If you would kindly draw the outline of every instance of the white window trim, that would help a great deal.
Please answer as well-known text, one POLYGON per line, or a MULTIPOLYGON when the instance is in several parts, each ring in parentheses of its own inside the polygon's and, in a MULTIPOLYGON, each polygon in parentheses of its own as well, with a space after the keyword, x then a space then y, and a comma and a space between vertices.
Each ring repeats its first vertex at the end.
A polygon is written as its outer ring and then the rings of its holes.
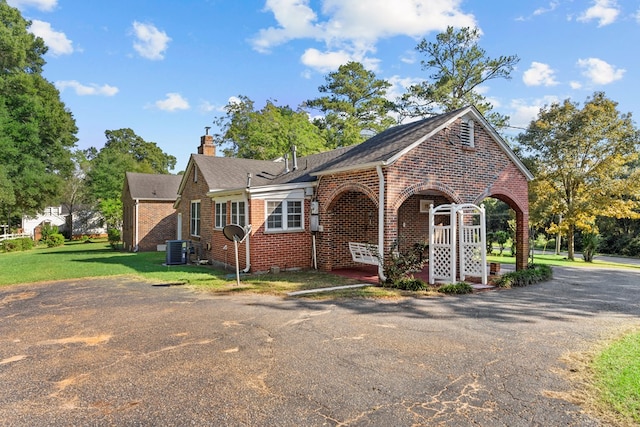
POLYGON ((303 198, 288 198, 284 199, 266 199, 264 205, 265 217, 264 215, 265 232, 269 233, 288 232, 296 232, 305 230, 305 204, 303 198), (282 203, 282 228, 269 228, 268 221, 269 215, 268 202, 273 202, 282 203), (288 228, 288 202, 300 202, 301 208, 301 227, 288 228))
POLYGON ((243 199, 240 199, 236 200, 230 200, 231 207, 230 216, 230 223, 232 224, 239 225, 243 227, 248 223, 247 218, 247 202, 243 199), (244 224, 241 224, 236 221, 234 221, 234 216, 233 212, 234 206, 235 205, 239 206, 240 203, 243 203, 244 207, 242 213, 238 211, 237 215, 238 217, 242 216, 244 219, 244 224))
POLYGON ((189 232, 191 236, 199 237, 201 232, 202 224, 202 204, 200 199, 196 200, 191 200, 190 204, 189 221, 189 232), (194 210, 193 207, 196 202, 199 206, 198 227, 198 233, 194 234, 193 226, 194 218, 193 214, 194 210))
POLYGON ((214 228, 219 230, 225 228, 223 227, 227 225, 227 213, 228 215, 227 206, 227 200, 223 200, 219 201, 214 201, 214 228), (224 206, 224 225, 220 225, 218 222, 218 213, 217 206, 219 205, 224 206))

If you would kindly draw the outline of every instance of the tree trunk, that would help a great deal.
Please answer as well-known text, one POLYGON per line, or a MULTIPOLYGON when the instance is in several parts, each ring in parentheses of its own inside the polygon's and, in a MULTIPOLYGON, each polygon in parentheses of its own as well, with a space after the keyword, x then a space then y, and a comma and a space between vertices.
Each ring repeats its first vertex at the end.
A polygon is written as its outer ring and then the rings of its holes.
POLYGON ((573 261, 575 260, 574 251, 574 243, 575 226, 571 223, 568 228, 567 238, 568 254, 567 259, 573 261))
POLYGON ((561 249, 561 237, 560 226, 562 223, 562 214, 560 214, 559 217, 558 228, 558 232, 556 238, 556 246, 555 253, 556 255, 560 255, 561 249))

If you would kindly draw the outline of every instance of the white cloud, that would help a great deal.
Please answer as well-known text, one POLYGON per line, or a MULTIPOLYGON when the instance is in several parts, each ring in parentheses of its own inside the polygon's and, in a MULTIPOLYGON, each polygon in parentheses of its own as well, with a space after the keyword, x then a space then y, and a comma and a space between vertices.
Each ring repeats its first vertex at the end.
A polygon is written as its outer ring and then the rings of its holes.
POLYGON ((406 51, 400 58, 401 62, 408 64, 413 64, 417 62, 416 54, 415 51, 406 51))
POLYGON ((164 53, 171 39, 165 32, 158 29, 152 24, 145 24, 135 21, 133 23, 133 30, 137 41, 135 41, 133 46, 136 51, 144 58, 152 60, 160 60, 164 58, 164 53))
POLYGON ((558 7, 559 3, 558 1, 551 1, 548 7, 547 8, 543 7, 536 9, 533 13, 534 16, 538 16, 553 11, 558 7))
POLYGON ((336 67, 336 59, 340 57, 376 64, 378 59, 367 57, 376 50, 375 45, 379 39, 398 36, 421 37, 432 31, 444 31, 448 26, 461 27, 473 27, 477 25, 474 15, 463 13, 460 8, 462 0, 396 0, 392 2, 385 0, 323 0, 319 11, 312 9, 310 0, 267 0, 265 10, 272 13, 278 25, 260 30, 251 42, 254 49, 263 53, 269 52, 272 48, 296 39, 312 39, 324 44, 324 49, 308 49, 303 56, 303 62, 322 71, 336 67))
POLYGON ((593 84, 605 85, 621 79, 626 71, 625 69, 615 68, 615 67, 600 59, 596 58, 588 58, 586 59, 579 59, 577 65, 584 70, 582 74, 588 78, 593 84))
POLYGON ((582 83, 581 83, 577 81, 571 81, 569 84, 572 89, 577 90, 582 88, 582 83))
POLYGON ((614 23, 620 13, 620 10, 616 0, 594 0, 593 5, 581 14, 577 19, 578 21, 585 22, 589 22, 593 20, 598 20, 598 27, 605 26, 614 23))
POLYGON ((11 6, 23 10, 27 8, 32 7, 42 11, 50 11, 54 9, 57 5, 57 0, 8 0, 7 3, 11 6))
POLYGON ((71 39, 70 41, 63 32, 56 31, 52 28, 50 23, 38 20, 33 20, 30 30, 34 35, 42 38, 49 49, 49 52, 54 56, 64 55, 73 53, 74 49, 71 39))
POLYGON ((390 78, 386 79, 391 85, 387 92, 387 99, 394 101, 401 96, 407 91, 409 87, 422 83, 425 79, 420 78, 402 77, 395 75, 390 78))
POLYGON ((523 73, 523 82, 528 86, 552 86, 558 84, 554 77, 555 71, 547 64, 542 63, 533 61, 530 68, 523 73))
POLYGON ((167 93, 165 99, 156 101, 153 105, 160 110, 172 112, 180 110, 189 110, 190 106, 187 100, 178 93, 167 93))
POLYGON ((208 101, 204 100, 206 101, 201 101, 201 102, 198 107, 198 110, 203 113, 220 112, 225 112, 225 107, 227 106, 221 106, 213 104, 208 101))
POLYGON ((532 120, 536 119, 540 111, 545 105, 549 105, 553 103, 558 102, 558 98, 554 96, 547 96, 540 99, 536 99, 528 102, 521 99, 515 99, 511 101, 508 114, 510 117, 510 125, 517 128, 527 128, 532 120))
POLYGON ((67 81, 56 81, 55 85, 61 92, 68 88, 74 90, 77 95, 82 96, 91 95, 112 96, 116 95, 120 90, 116 87, 105 84, 101 86, 97 84, 92 83, 88 85, 81 84, 81 83, 75 80, 69 80, 67 81))
POLYGON ((351 56, 347 53, 343 51, 327 52, 321 52, 313 47, 305 51, 301 58, 302 63, 321 72, 325 72, 337 69, 341 65, 351 60, 351 56))

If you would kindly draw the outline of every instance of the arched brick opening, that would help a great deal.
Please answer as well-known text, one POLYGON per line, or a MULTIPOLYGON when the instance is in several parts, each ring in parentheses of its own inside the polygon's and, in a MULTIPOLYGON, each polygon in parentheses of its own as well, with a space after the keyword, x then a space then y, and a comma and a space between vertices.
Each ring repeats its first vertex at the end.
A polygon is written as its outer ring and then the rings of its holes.
POLYGON ((377 199, 373 198, 371 192, 368 188, 357 184, 341 186, 341 191, 334 191, 330 200, 321 216, 321 222, 324 231, 318 235, 319 255, 319 267, 324 270, 360 266, 352 261, 347 242, 356 242, 377 244, 378 232, 378 210, 377 199))
POLYGON ((497 199, 505 203, 515 212, 516 218, 516 270, 527 269, 529 253, 529 227, 528 200, 524 201, 520 200, 513 194, 507 190, 503 189, 493 189, 477 199, 476 204, 480 204, 485 198, 490 197, 497 199))
POLYGON ((425 181, 408 187, 400 193, 393 203, 388 224, 396 224, 396 230, 387 230, 391 237, 391 245, 396 245, 398 250, 403 253, 409 251, 416 243, 429 243, 428 207, 432 202, 435 206, 452 203, 461 203, 459 196, 450 188, 444 184, 436 181, 425 181))

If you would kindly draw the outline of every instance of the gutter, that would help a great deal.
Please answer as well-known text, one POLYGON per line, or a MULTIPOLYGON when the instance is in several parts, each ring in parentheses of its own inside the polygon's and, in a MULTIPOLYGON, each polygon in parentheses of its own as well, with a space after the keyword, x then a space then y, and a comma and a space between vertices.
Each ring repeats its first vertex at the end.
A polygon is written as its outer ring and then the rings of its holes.
MULTIPOLYGON (((251 226, 249 225, 246 236, 245 241, 245 265, 246 263, 245 269, 242 270, 243 273, 248 273, 251 267, 250 252, 250 242, 251 226)), ((249 223, 250 216, 248 211, 250 207, 246 191, 244 195, 245 209, 246 220, 245 222, 249 223)))
POLYGON ((384 221, 385 199, 385 180, 381 165, 377 165, 376 168, 379 180, 379 198, 378 221, 378 238, 379 258, 378 275, 381 281, 385 283, 386 279, 384 272, 384 221))
POLYGON ((138 252, 139 236, 139 199, 135 199, 135 239, 134 252, 138 252))

